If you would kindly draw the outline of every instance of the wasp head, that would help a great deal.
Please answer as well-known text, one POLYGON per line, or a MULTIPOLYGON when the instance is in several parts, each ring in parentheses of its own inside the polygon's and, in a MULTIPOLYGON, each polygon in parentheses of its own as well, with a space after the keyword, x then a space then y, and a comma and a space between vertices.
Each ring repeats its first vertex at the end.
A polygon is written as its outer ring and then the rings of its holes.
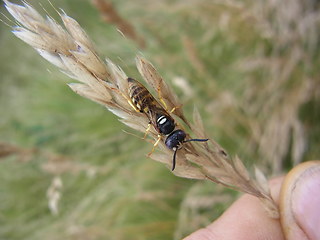
POLYGON ((180 129, 173 132, 166 138, 165 142, 166 146, 170 149, 175 150, 179 147, 181 143, 183 143, 186 136, 186 133, 180 129))
POLYGON ((185 140, 186 136, 186 133, 183 131, 179 129, 170 134, 165 141, 166 146, 170 149, 174 151, 172 167, 172 172, 175 168, 176 160, 176 155, 179 148, 183 143, 194 141, 203 142, 208 141, 208 139, 193 139, 185 140))

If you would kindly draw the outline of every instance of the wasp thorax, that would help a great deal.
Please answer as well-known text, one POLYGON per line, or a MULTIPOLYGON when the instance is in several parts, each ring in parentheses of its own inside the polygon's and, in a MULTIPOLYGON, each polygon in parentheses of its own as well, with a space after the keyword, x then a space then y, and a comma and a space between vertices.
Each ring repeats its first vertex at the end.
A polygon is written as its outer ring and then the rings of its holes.
POLYGON ((184 141, 186 137, 186 133, 184 131, 180 130, 175 130, 177 131, 172 132, 167 138, 165 142, 166 146, 170 149, 178 148, 184 141))
POLYGON ((174 121, 173 121, 164 115, 162 115, 157 118, 157 126, 161 134, 167 135, 171 133, 174 129, 175 128, 175 124, 174 121))

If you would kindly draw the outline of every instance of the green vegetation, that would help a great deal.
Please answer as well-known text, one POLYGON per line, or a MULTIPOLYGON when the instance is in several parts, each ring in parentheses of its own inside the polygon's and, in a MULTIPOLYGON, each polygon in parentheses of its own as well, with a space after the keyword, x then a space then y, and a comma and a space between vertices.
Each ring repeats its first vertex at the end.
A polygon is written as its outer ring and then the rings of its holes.
MULTIPOLYGON (((219 216, 236 197, 237 193, 212 183, 178 178, 162 165, 145 157, 153 146, 121 131, 132 131, 119 122, 115 116, 102 107, 75 94, 66 84, 73 81, 39 56, 36 51, 15 37, 5 24, 0 24, 0 178, 0 239, 56 240, 61 239, 138 239, 178 239, 201 227, 205 226, 219 216), (48 208, 49 200, 54 199, 55 194, 60 194, 57 214, 48 208)), ((285 173, 299 161, 316 159, 320 156, 319 99, 319 19, 312 16, 319 14, 319 6, 301 6, 301 11, 295 11, 280 1, 276 7, 267 1, 222 2, 205 0, 177 1, 114 1, 114 6, 120 16, 132 24, 137 34, 145 41, 146 47, 140 50, 136 42, 119 34, 114 23, 108 24, 102 21, 98 10, 87 0, 57 0, 52 3, 78 21, 94 42, 98 52, 122 67, 129 76, 141 79, 135 66, 134 58, 140 51, 152 63, 182 99, 187 116, 191 119, 194 105, 199 108, 209 136, 218 142, 232 155, 238 155, 248 166, 257 165, 269 176, 285 173), (182 88, 177 80, 182 78, 182 88)), ((59 17, 48 1, 27 1, 45 15, 41 6, 58 21, 59 17)), ((1 12, 9 16, 2 5, 1 12)), ((14 25, 2 16, 4 22, 14 25)))

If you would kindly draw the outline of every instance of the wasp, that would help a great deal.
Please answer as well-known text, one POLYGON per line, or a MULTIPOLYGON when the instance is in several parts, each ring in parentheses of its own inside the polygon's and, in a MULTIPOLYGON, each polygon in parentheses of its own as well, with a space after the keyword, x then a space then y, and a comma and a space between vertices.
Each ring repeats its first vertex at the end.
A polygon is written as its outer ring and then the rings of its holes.
POLYGON ((166 136, 165 145, 170 149, 174 151, 173 157, 172 168, 172 172, 175 168, 176 162, 176 157, 177 151, 181 148, 183 143, 193 141, 197 141, 204 142, 209 140, 207 139, 191 139, 185 140, 187 134, 182 130, 177 128, 177 126, 174 120, 167 111, 152 95, 141 83, 132 78, 128 78, 128 91, 130 99, 133 105, 139 112, 143 113, 147 116, 149 120, 149 124, 151 124, 159 134, 159 139, 155 142, 154 147, 158 144, 162 136, 166 136))

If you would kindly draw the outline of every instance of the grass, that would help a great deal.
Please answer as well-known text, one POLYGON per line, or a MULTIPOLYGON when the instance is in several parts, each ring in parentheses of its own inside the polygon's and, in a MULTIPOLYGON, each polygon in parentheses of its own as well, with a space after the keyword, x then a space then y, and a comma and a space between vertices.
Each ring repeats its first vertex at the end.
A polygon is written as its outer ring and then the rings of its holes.
MULTIPOLYGON (((133 239, 178 239, 212 221, 223 212, 237 194, 214 184, 177 178, 161 165, 144 157, 151 150, 151 145, 123 133, 122 129, 129 130, 104 108, 73 93, 66 85, 70 80, 37 55, 35 51, 14 36, 5 25, 0 24, 0 70, 1 74, 0 91, 0 141, 25 149, 37 148, 36 152, 28 155, 24 152, 1 159, 0 175, 2 180, 0 184, 0 239, 133 239), (60 177, 64 186, 56 192, 61 195, 58 216, 53 215, 48 208, 47 191, 55 177, 60 177)), ((295 161, 316 159, 319 155, 319 92, 303 87, 310 83, 314 90, 319 86, 319 56, 308 41, 308 33, 294 43, 280 39, 281 33, 273 32, 273 37, 264 37, 264 30, 260 24, 268 19, 257 11, 251 2, 244 2, 239 5, 189 1, 177 1, 169 6, 164 2, 139 2, 116 1, 115 7, 123 17, 132 23, 137 31, 146 41, 146 47, 143 52, 184 101, 186 114, 190 120, 194 103, 200 110, 209 136, 215 138, 231 155, 238 154, 249 165, 254 164, 262 167, 268 176, 285 172, 292 167, 295 161), (191 97, 176 86, 174 80, 176 76, 185 78, 194 93, 191 97), (291 71, 294 48, 303 53, 291 71), (295 160, 292 150, 301 147, 300 157, 295 160), (288 129, 274 136, 272 129, 288 129), (271 147, 273 143, 285 147, 279 150, 271 147)), ((134 65, 134 58, 139 50, 135 42, 124 38, 118 33, 113 25, 108 25, 100 20, 98 11, 87 1, 54 1, 55 7, 63 9, 78 21, 92 39, 102 57, 106 56, 122 67, 128 75, 140 79, 134 65)), ((56 14, 48 2, 40 2, 52 16, 56 14)), ((38 1, 29 1, 34 6, 41 11, 38 1)))

